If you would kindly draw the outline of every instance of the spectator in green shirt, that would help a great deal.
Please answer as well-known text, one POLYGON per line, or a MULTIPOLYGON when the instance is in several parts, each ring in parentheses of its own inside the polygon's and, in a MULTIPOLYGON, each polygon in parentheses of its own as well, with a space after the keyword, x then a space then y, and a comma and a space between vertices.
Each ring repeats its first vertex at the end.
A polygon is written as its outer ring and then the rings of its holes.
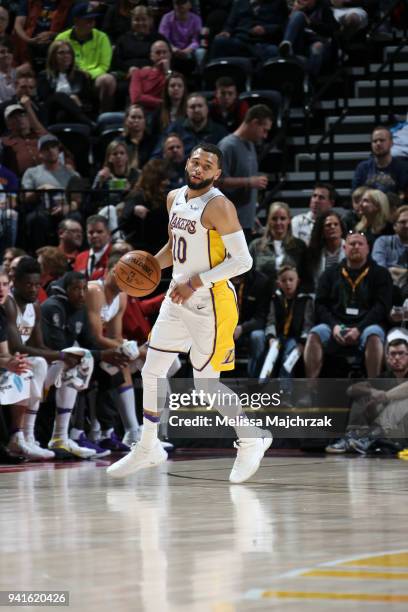
POLYGON ((112 48, 108 36, 103 32, 94 28, 96 15, 89 3, 80 3, 73 8, 74 27, 58 35, 56 40, 68 40, 74 50, 76 64, 79 69, 89 74, 93 81, 98 95, 100 105, 99 112, 106 112, 111 110, 116 87, 115 77, 108 73, 112 56, 112 48))

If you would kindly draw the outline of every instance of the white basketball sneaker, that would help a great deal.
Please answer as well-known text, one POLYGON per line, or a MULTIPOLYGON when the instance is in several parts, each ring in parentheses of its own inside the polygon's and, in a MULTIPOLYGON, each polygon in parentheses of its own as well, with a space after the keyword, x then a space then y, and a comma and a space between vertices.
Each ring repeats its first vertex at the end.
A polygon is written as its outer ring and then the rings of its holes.
POLYGON ((36 440, 35 440, 34 436, 25 436, 26 444, 27 444, 37 452, 40 452, 44 460, 55 458, 55 453, 52 451, 44 448, 40 446, 40 443, 36 440))
POLYGON ((230 482, 236 484, 244 482, 254 475, 258 469, 265 452, 272 445, 272 436, 268 437, 258 438, 250 438, 240 439, 236 442, 234 442, 234 447, 237 448, 237 456, 235 461, 229 478, 230 482))
POLYGON ((134 445, 129 453, 121 459, 107 468, 107 475, 117 478, 121 478, 134 473, 142 469, 157 466, 165 462, 168 456, 166 451, 163 448, 159 440, 157 440, 151 449, 146 449, 139 443, 134 445))
POLYGON ((74 440, 67 438, 52 438, 48 444, 48 448, 52 450, 61 450, 72 455, 81 459, 88 459, 96 455, 96 450, 79 446, 74 440))
POLYGON ((16 432, 11 438, 6 448, 12 456, 22 456, 31 461, 42 461, 56 457, 53 452, 43 449, 35 444, 31 444, 25 440, 23 432, 16 432))

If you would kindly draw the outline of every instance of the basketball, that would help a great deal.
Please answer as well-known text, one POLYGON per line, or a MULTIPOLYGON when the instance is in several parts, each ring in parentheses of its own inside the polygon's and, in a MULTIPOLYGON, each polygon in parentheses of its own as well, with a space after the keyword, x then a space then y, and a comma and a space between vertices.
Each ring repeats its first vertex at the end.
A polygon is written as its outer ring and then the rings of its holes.
POLYGON ((160 282, 161 276, 161 270, 158 262, 154 256, 147 252, 143 251, 132 251, 127 253, 119 260, 114 269, 114 276, 117 284, 120 289, 129 295, 135 297, 142 297, 148 295, 154 291, 160 282))

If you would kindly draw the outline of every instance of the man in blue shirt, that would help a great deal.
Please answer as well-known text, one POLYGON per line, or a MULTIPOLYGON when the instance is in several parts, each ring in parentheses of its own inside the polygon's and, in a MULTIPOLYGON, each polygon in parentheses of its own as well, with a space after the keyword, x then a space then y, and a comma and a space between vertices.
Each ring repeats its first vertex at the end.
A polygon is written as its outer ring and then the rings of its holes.
POLYGON ((363 185, 368 186, 373 189, 378 189, 385 193, 402 193, 405 195, 408 191, 408 165, 404 160, 396 158, 392 158, 391 149, 393 143, 391 133, 386 127, 378 126, 373 131, 371 137, 371 144, 372 156, 367 160, 360 162, 355 171, 352 182, 352 192, 358 187, 363 185))
POLYGON ((395 235, 383 236, 378 237, 375 242, 372 253, 372 257, 376 263, 388 269, 393 279, 394 284, 398 285, 400 280, 406 274, 408 267, 408 205, 398 208, 394 224, 395 235))

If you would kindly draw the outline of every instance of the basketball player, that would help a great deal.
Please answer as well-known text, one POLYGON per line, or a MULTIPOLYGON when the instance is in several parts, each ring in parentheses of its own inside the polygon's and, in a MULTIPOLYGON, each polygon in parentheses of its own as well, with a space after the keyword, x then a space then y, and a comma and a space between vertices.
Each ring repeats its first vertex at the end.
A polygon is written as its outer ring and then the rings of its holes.
POLYGON ((49 369, 48 363, 63 361, 66 369, 72 369, 80 363, 82 356, 53 350, 44 344, 41 326, 41 312, 39 304, 36 302, 40 285, 40 267, 37 261, 30 257, 23 257, 17 265, 15 272, 13 292, 7 299, 4 306, 7 320, 8 340, 11 352, 26 354, 33 371, 29 400, 24 403, 17 423, 13 424, 10 441, 7 448, 11 454, 18 454, 33 460, 44 460, 54 458, 56 453, 51 449, 58 449, 80 458, 88 458, 96 453, 78 446, 74 441, 68 439, 68 427, 73 405, 67 405, 64 386, 57 390, 56 402, 57 406, 53 437, 49 444, 50 450, 41 448, 34 437, 34 428, 46 377, 49 369))
MULTIPOLYGON (((115 254, 109 258, 106 271, 103 278, 88 283, 88 289, 86 299, 88 314, 91 330, 100 349, 120 348, 124 341, 122 334, 122 320, 127 304, 127 295, 118 288, 112 273, 114 267, 120 258, 121 254, 115 254)), ((112 426, 108 428, 106 422, 102 434, 101 445, 112 450, 126 451, 132 444, 137 442, 139 438, 139 425, 136 414, 135 397, 129 366, 121 369, 123 383, 119 383, 118 390, 119 403, 118 407, 125 433, 122 443, 117 438, 112 426)), ((99 372, 98 380, 100 385, 109 376, 104 372, 99 372)), ((100 411, 102 400, 102 393, 98 393, 100 401, 97 401, 97 410, 102 417, 100 411)), ((93 423, 93 436, 95 439, 95 423, 93 423)))
MULTIPOLYGON (((203 385, 206 379, 218 380, 221 371, 232 370, 234 366, 234 346, 233 335, 238 319, 235 294, 228 280, 251 269, 252 261, 234 205, 214 185, 221 175, 222 153, 216 146, 206 143, 197 146, 193 149, 186 165, 187 185, 169 193, 167 204, 169 215, 169 241, 156 255, 162 269, 173 265, 173 279, 150 337, 146 361, 142 371, 143 385, 144 426, 141 440, 128 455, 109 467, 107 473, 114 477, 122 477, 147 467, 162 464, 167 458, 167 454, 158 442, 157 433, 159 418, 157 395, 157 381, 164 379, 176 353, 189 351, 196 385, 203 385)), ((235 429, 239 439, 234 445, 239 450, 230 477, 232 483, 242 483, 255 473, 265 452, 272 442, 269 432, 262 432, 261 437, 245 437, 246 428, 239 426, 235 429)), ((242 415, 242 408, 238 402, 236 415, 242 415)), ((224 407, 219 407, 220 412, 226 411, 224 407)))

